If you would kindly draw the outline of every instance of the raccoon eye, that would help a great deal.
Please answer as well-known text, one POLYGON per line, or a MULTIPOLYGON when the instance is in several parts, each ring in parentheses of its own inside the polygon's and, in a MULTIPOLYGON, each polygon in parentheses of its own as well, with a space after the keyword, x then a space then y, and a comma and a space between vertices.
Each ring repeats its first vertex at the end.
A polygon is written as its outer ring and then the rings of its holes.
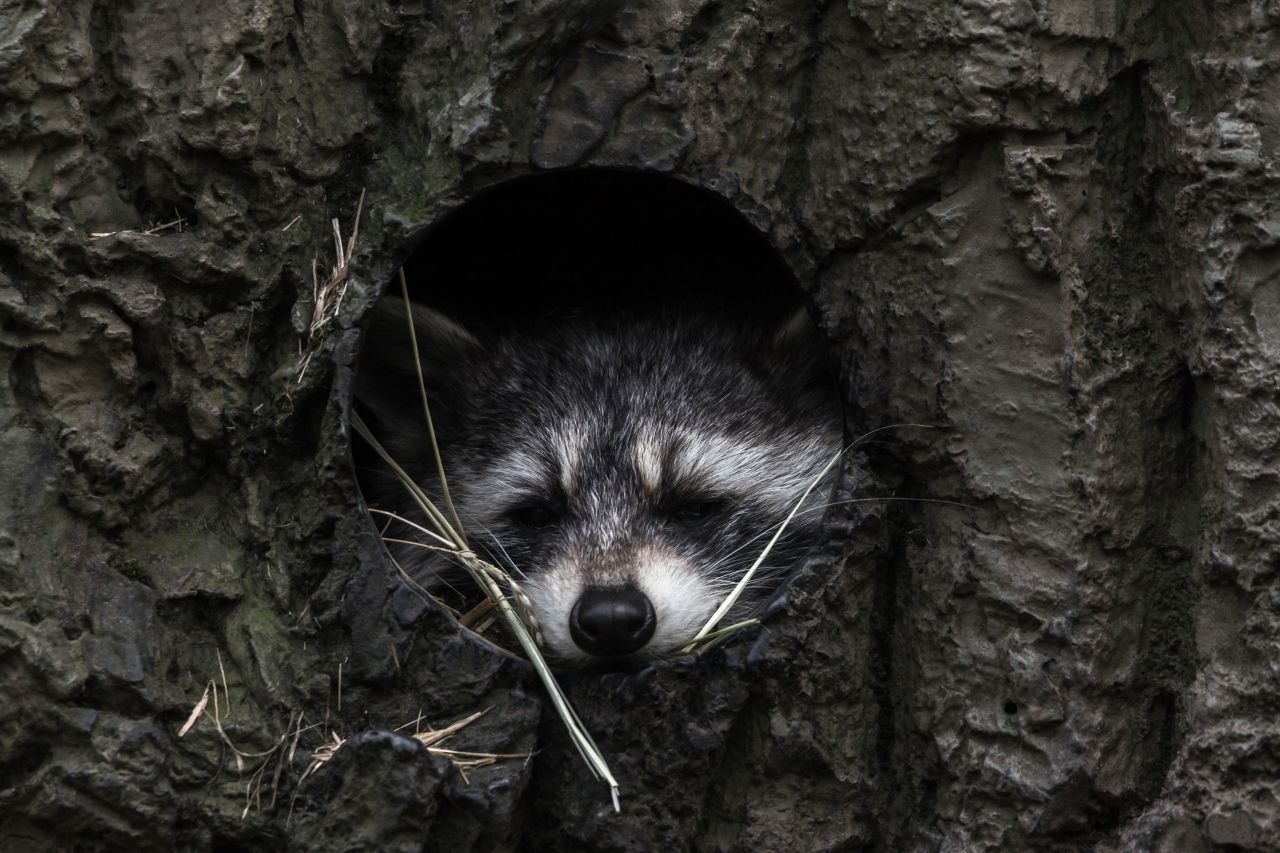
POLYGON ((687 500, 673 505, 666 509, 665 514, 669 519, 681 524, 693 524, 702 522, 722 511, 725 507, 725 501, 709 498, 707 499, 687 500))
POLYGON ((527 504, 518 506, 507 511, 506 515, 512 522, 521 527, 530 528, 543 528, 555 524, 559 519, 559 514, 554 507, 544 504, 527 504))

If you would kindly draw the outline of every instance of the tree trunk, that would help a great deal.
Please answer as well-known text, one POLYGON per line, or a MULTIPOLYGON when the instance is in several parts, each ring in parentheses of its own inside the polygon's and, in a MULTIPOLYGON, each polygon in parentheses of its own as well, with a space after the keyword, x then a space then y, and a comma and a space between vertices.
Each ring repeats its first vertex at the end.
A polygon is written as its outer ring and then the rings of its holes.
POLYGON ((1265 850, 1280 847, 1280 225, 1280 11, 1275 4, 1086 0, 913 0, 843 3, 319 3, 29 0, 0 7, 0 554, 0 849, 695 851, 1265 850), (796 273, 839 357, 842 394, 858 429, 917 422, 850 472, 860 493, 951 501, 863 503, 832 532, 766 625, 706 654, 664 662, 637 675, 571 678, 568 690, 622 786, 620 815, 574 752, 529 667, 463 634, 395 581, 354 488, 345 418, 360 318, 427 225, 495 183, 540 169, 615 166, 664 173, 724 197, 760 229, 796 273), (491 707, 448 746, 537 756, 461 772, 394 729, 418 718, 435 727, 491 707), (313 326, 313 256, 322 284, 334 262, 333 217, 346 240, 365 192, 350 278, 335 316, 313 326), (347 743, 304 780, 312 751, 337 735, 347 743), (206 714, 180 733, 203 694, 206 714))

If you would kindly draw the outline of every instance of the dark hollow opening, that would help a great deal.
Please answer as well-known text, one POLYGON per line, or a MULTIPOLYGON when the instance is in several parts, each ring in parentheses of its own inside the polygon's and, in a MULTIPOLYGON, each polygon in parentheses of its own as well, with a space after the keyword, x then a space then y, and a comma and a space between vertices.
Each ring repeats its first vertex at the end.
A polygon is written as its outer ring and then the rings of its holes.
MULTIPOLYGON (((661 176, 609 170, 575 170, 520 177, 486 191, 452 211, 423 231, 403 266, 411 298, 465 328, 497 332, 588 315, 643 319, 686 315, 775 330, 797 315, 805 301, 793 275, 762 233, 728 202, 704 189, 661 176)), ((464 625, 481 604, 447 584, 439 596, 464 625)), ((701 516, 714 516, 720 505, 705 500, 673 509, 677 524, 697 525, 701 516)), ((630 654, 650 633, 607 643, 577 643, 595 654, 630 654)), ((354 457, 372 507, 378 505, 365 480, 380 464, 368 447, 357 440, 354 457)), ((508 515, 527 528, 549 513, 545 507, 522 507, 508 515)), ((484 629, 481 635, 513 649, 512 637, 484 629)), ((393 280, 383 298, 400 306, 400 286, 393 280)), ((360 405, 375 435, 381 431, 376 412, 360 405)), ((420 414, 417 392, 404 386, 404 396, 420 414)), ((828 371, 832 407, 838 409, 837 393, 828 371)), ((808 506, 826 502, 826 492, 813 495, 808 506)), ((373 359, 362 356, 357 377, 373 359)), ((449 371, 445 362, 432 367, 449 371)))
POLYGON ((464 204, 427 231, 404 266, 413 296, 464 322, 478 315, 490 323, 521 320, 533 313, 597 309, 644 313, 675 305, 740 315, 782 316, 800 304, 800 292, 789 269, 765 238, 729 202, 699 187, 659 175, 607 170, 578 170, 534 175, 508 181, 464 204))

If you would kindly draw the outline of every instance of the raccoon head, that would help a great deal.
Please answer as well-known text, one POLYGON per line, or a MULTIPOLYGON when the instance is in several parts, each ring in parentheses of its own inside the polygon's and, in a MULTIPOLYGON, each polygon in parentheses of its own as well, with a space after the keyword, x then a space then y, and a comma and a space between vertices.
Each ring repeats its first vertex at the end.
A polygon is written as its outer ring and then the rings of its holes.
MULTIPOLYGON (((775 328, 744 326, 706 315, 661 319, 579 319, 496 333, 474 332, 419 305, 413 310, 436 429, 453 499, 473 545, 517 578, 540 620, 549 652, 562 661, 654 657, 680 649, 700 630, 839 447, 842 432, 831 380, 812 326, 802 313, 775 328)), ((423 486, 436 482, 434 459, 427 439, 401 302, 389 299, 368 330, 356 394, 392 455, 423 486)), ((759 604, 820 527, 820 510, 798 513, 741 602, 738 615, 759 604)), ((387 477, 362 477, 369 502, 415 516, 402 490, 387 477)), ((447 569, 440 557, 402 549, 396 555, 427 581, 447 569)))

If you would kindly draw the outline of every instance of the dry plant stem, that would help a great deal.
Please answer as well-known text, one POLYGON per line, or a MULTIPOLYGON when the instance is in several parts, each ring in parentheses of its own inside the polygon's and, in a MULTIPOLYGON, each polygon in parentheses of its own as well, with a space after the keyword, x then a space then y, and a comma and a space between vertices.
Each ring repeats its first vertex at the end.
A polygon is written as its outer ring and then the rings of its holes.
POLYGON ((409 331, 414 364, 416 370, 424 413, 436 465, 437 473, 441 486, 441 491, 453 522, 454 529, 465 541, 465 531, 451 497, 427 397, 420 353, 417 342, 416 331, 403 268, 399 268, 398 273, 409 331))
POLYGON ((394 460, 385 450, 368 429, 359 414, 353 412, 351 421, 358 434, 368 442, 375 451, 392 469, 400 481, 409 491, 422 510, 441 531, 447 534, 454 547, 465 550, 465 543, 458 543, 448 523, 426 494, 394 460))
POLYGON ((175 220, 151 226, 144 230, 132 229, 107 232, 89 232, 89 238, 95 240, 110 237, 131 234, 139 234, 143 236, 155 236, 175 228, 180 232, 188 222, 179 215, 175 220))
MULTIPOLYGON (((522 759, 528 761, 535 753, 486 753, 442 748, 435 745, 461 730, 493 708, 487 708, 457 721, 442 729, 415 733, 412 737, 423 745, 429 753, 447 757, 462 776, 465 783, 470 784, 464 771, 493 764, 500 760, 522 759)), ((314 750, 308 766, 300 777, 291 802, 289 816, 286 823, 291 821, 294 805, 303 781, 333 758, 346 741, 335 732, 330 731, 332 741, 324 744, 314 750)), ((416 726, 420 721, 421 717, 394 730, 400 731, 410 726, 416 726)), ((299 725, 302 717, 300 713, 298 719, 299 725)), ((292 751, 288 758, 292 762, 292 751)))
POLYGON ((461 627, 470 628, 485 617, 493 610, 494 604, 490 599, 486 598, 479 604, 474 607, 466 613, 457 618, 461 627))
POLYGON ((336 218, 332 220, 335 248, 336 264, 322 286, 318 280, 318 258, 313 257, 312 264, 313 292, 313 312, 309 323, 306 340, 308 351, 299 363, 294 382, 300 386, 316 350, 312 346, 320 332, 339 312, 349 284, 349 267, 357 243, 365 193, 363 188, 358 201, 351 235, 344 247, 339 222, 336 218))
MULTIPOLYGON (((398 514, 375 508, 369 508, 369 513, 386 516, 391 521, 398 521, 414 529, 419 532, 436 540, 444 546, 452 548, 453 544, 449 540, 430 530, 398 514)), ((385 536, 385 528, 383 532, 385 536)))
POLYGON ((442 729, 416 733, 412 736, 426 747, 430 747, 455 733, 473 722, 488 713, 493 708, 491 707, 474 713, 449 725, 442 729))
MULTIPOLYGON (((434 520, 442 531, 446 532, 458 545, 459 550, 471 553, 466 540, 465 531, 451 497, 428 399, 422 367, 421 354, 417 344, 416 331, 403 268, 399 269, 399 278, 403 303, 410 336, 412 355, 415 367, 428 435, 431 443, 442 495, 452 518, 452 525, 444 521, 438 509, 434 520)), ((525 620, 533 630, 534 639, 539 647, 543 641, 541 629, 528 599, 509 575, 488 562, 478 562, 479 566, 495 581, 505 583, 524 612, 525 620)))
POLYGON ((844 455, 866 441, 870 437, 885 430, 911 427, 933 429, 930 425, 909 423, 888 425, 869 431, 836 453, 809 485, 780 525, 778 525, 771 538, 751 566, 703 627, 690 642, 679 650, 683 653, 688 653, 698 644, 708 639, 711 635, 715 626, 737 602, 746 587, 760 566, 768 556, 788 525, 795 517, 811 493, 844 455))
POLYGON ((830 460, 813 480, 797 502, 756 559, 734 588, 692 640, 680 650, 687 653, 697 643, 705 638, 734 605, 760 566, 768 556, 786 528, 808 497, 846 452, 845 448, 841 448, 830 460))
POLYGON ((701 645, 730 634, 742 629, 760 624, 760 619, 753 617, 710 632, 692 641, 690 645, 701 645))
POLYGON ((530 661, 541 678, 556 709, 570 730, 571 738, 581 757, 595 773, 609 784, 615 812, 620 812, 617 783, 586 728, 564 695, 531 636, 494 580, 484 568, 478 565, 481 561, 468 551, 458 556, 473 570, 473 575, 483 583, 513 631, 530 661))
POLYGON ((424 543, 407 540, 396 537, 383 536, 381 541, 393 543, 409 545, 449 555, 455 554, 457 549, 451 546, 447 547, 428 545, 424 543))
POLYGON ((609 783, 614 811, 620 811, 618 784, 589 733, 563 693, 545 661, 534 639, 494 579, 493 574, 505 577, 501 570, 481 560, 466 547, 465 543, 423 491, 395 461, 371 433, 358 414, 353 412, 351 424, 389 466, 443 535, 452 540, 458 546, 455 556, 471 574, 474 580, 496 604, 543 683, 553 704, 569 732, 571 740, 582 758, 595 775, 609 783))
POLYGON ((178 733, 179 738, 184 737, 203 714, 207 706, 210 699, 210 692, 212 684, 206 686, 204 693, 181 728, 178 733))
POLYGON ((457 612, 415 580, 407 571, 403 569, 397 561, 388 554, 388 558, 396 569, 401 578, 409 588, 413 590, 428 600, 439 606, 444 610, 452 614, 457 618, 457 612))
MULTIPOLYGON (((530 601, 511 576, 493 564, 482 560, 477 560, 476 566, 500 585, 505 584, 510 590, 509 597, 515 600, 533 633, 535 641, 540 648, 544 643, 541 627, 534 612, 530 601)), ((382 541, 415 547, 443 554, 473 573, 474 567, 463 563, 463 554, 475 554, 468 550, 453 548, 445 548, 383 535, 382 541)), ((492 608, 494 602, 487 596, 472 612, 482 607, 492 608)), ((462 621, 463 627, 470 627, 462 621)))
MULTIPOLYGON (((260 810, 262 786, 273 755, 276 759, 272 780, 270 808, 276 803, 279 783, 286 759, 291 760, 301 734, 315 726, 302 727, 303 712, 291 712, 288 724, 273 746, 261 752, 245 752, 234 745, 222 724, 217 681, 211 679, 189 717, 178 733, 179 738, 185 736, 202 716, 209 717, 222 743, 232 754, 236 762, 238 774, 245 773, 245 759, 262 759, 249 776, 245 789, 246 803, 241 816, 242 820, 246 818, 250 810, 256 807, 260 810), (213 705, 212 714, 208 708, 211 700, 213 705)), ((225 695, 225 671, 223 675, 225 695)))
POLYGON ((176 227, 180 232, 186 224, 186 220, 180 216, 175 219, 168 222, 153 226, 142 232, 145 236, 153 236, 176 227))

